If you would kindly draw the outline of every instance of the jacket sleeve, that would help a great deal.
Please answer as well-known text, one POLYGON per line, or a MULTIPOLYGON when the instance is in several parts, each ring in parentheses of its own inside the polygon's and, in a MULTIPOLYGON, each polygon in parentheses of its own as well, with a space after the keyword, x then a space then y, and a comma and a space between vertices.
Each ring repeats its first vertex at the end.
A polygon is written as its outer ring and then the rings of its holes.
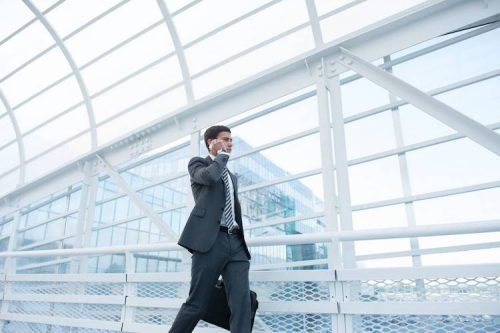
POLYGON ((207 166, 205 160, 200 157, 194 157, 189 161, 188 168, 189 173, 191 178, 194 182, 199 184, 211 186, 215 184, 221 176, 223 168, 225 167, 230 156, 226 154, 218 154, 214 160, 214 162, 207 166))

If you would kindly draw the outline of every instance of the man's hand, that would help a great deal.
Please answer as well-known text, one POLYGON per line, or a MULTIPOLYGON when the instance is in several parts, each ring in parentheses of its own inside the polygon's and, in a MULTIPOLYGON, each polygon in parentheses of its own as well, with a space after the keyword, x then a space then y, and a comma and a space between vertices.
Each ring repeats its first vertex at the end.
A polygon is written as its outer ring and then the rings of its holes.
POLYGON ((213 140, 212 140, 209 146, 209 150, 212 155, 217 156, 219 151, 222 150, 222 151, 226 151, 225 141, 219 139, 215 139, 213 140))

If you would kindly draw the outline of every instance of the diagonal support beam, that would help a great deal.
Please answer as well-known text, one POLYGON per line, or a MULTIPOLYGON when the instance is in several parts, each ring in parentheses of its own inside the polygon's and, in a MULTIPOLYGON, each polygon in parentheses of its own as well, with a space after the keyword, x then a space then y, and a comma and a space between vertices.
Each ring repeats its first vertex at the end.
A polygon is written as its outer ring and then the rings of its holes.
POLYGON ((381 69, 344 48, 341 48, 340 56, 335 59, 336 62, 354 71, 397 96, 405 100, 416 107, 460 133, 466 136, 497 155, 500 156, 500 135, 485 126, 461 113, 453 108, 387 72, 381 69))
POLYGON ((99 160, 103 163, 107 172, 119 188, 127 194, 132 202, 138 206, 152 222, 156 224, 161 231, 166 235, 169 241, 177 241, 178 236, 161 218, 149 205, 145 203, 142 199, 127 183, 114 169, 105 159, 98 155, 96 155, 99 160))

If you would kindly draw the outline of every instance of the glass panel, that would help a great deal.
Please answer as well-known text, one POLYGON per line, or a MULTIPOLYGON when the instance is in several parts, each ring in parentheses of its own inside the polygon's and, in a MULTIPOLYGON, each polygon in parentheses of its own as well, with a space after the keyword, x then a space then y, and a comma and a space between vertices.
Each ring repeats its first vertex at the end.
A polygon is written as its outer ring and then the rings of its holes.
POLYGON ((64 2, 46 15, 46 17, 58 33, 59 37, 64 37, 109 8, 120 1, 118 0, 87 0, 83 2, 76 0, 65 0, 64 2))
POLYGON ((185 225, 188 216, 187 212, 187 208, 181 208, 179 209, 173 210, 166 212, 160 214, 162 220, 166 222, 169 227, 177 234, 180 235, 185 225))
POLYGON ((408 145, 455 133, 455 131, 446 125, 422 111, 410 105, 406 105, 399 108, 400 112, 401 124, 404 141, 405 145, 408 145))
POLYGON ((413 266, 412 259, 409 257, 403 257, 399 258, 395 258, 381 259, 372 260, 358 261, 357 263, 357 267, 364 268, 371 268, 394 267, 409 267, 413 266))
POLYGON ((176 11, 189 4, 194 2, 198 2, 198 0, 169 0, 167 4, 165 5, 167 6, 170 13, 174 13, 176 11))
POLYGON ((500 202, 500 188, 494 188, 492 189, 484 190, 449 196, 414 202, 415 214, 418 225, 440 224, 452 222, 471 222, 475 221, 500 219, 500 205, 497 204, 500 202))
POLYGON ((81 65, 101 54, 115 45, 162 18, 157 2, 153 0, 146 0, 142 1, 131 1, 66 41, 66 45, 73 56, 77 64, 81 65))
POLYGON ((206 0, 199 3, 178 15, 173 19, 182 44, 186 44, 200 36, 219 27, 228 22, 243 15, 248 12, 270 1, 268 0, 247 1, 237 0, 206 0))
MULTIPOLYGON (((112 223, 115 219, 115 207, 117 203, 117 200, 114 200, 103 203, 103 204, 96 207, 95 214, 95 222, 96 226, 98 226, 112 223)), ((124 198, 123 200, 127 201, 128 204, 128 199, 124 198)), ((123 212, 122 208, 119 212, 123 212)))
POLYGON ((26 164, 26 180, 32 180, 60 166, 73 160, 77 157, 82 155, 90 150, 90 134, 85 134, 49 152, 45 153, 36 159, 26 164))
POLYGON ((32 0, 32 1, 37 7, 40 11, 43 11, 47 9, 51 6, 58 2, 58 0, 32 0))
MULTIPOLYGON (((101 123, 97 129, 100 144, 103 144, 119 137, 126 135, 132 131, 153 121, 166 116, 172 111, 176 110, 182 106, 186 105, 186 96, 184 87, 181 86, 150 101, 144 104, 140 104, 135 108, 135 104, 130 111, 126 110, 119 110, 121 115, 115 119, 101 123)), ((109 100, 110 105, 114 105, 116 101, 109 100)), ((128 94, 132 94, 129 90, 128 94)), ((97 119, 100 116, 96 115, 97 119)), ((109 116, 107 114, 102 116, 109 116)))
POLYGON ((347 154, 349 160, 377 153, 389 150, 396 148, 396 143, 392 118, 390 111, 381 113, 345 124, 345 130, 347 154))
POLYGON ((500 178, 500 158, 491 152, 483 148, 476 143, 466 138, 436 145, 407 153, 409 173, 413 191, 414 194, 424 193, 460 187, 493 181, 498 181, 500 178))
POLYGON ((81 195, 81 189, 74 192, 72 193, 70 197, 70 201, 68 210, 71 211, 75 209, 79 209, 80 205, 81 195))
MULTIPOLYGON (((174 50, 168 30, 165 24, 163 24, 150 31, 108 55, 102 59, 81 71, 91 95, 109 86, 113 83, 135 71, 147 65, 152 63, 161 57, 166 55, 174 50)), ((168 87, 167 82, 164 87, 168 87)))
POLYGON ((356 255, 364 255, 382 253, 401 251, 410 251, 410 240, 402 238, 404 239, 386 239, 376 240, 358 241, 354 242, 355 250, 356 255))
MULTIPOLYGON (((92 100, 95 112, 96 120, 99 123, 118 113, 128 107, 158 93, 166 88, 170 87, 182 81, 182 77, 176 56, 175 57, 162 62, 157 65, 119 85, 111 90, 97 97, 92 100)), ((165 103, 164 107, 169 105, 165 103)), ((142 113, 143 116, 148 113, 142 113)), ((152 117, 146 117, 148 120, 152 117)))
POLYGON ((376 85, 367 79, 361 78, 343 85, 341 86, 342 98, 342 106, 343 116, 347 117, 384 105, 389 104, 389 93, 384 89, 376 85))
MULTIPOLYGON (((244 55, 193 80, 193 86, 195 94, 197 98, 207 95, 215 91, 229 86, 233 84, 292 58, 298 55, 303 54, 313 48, 314 44, 310 26, 300 30, 251 52, 244 55)), ((189 55, 191 48, 186 50, 186 55, 188 59, 189 67, 204 67, 200 62, 205 62, 206 52, 211 55, 214 49, 225 49, 226 41, 222 45, 211 45, 204 50, 197 50, 190 60, 189 55)))
POLYGON ((14 113, 17 119, 21 132, 24 133, 73 106, 82 100, 82 94, 77 82, 72 76, 60 83, 17 109, 14 113))
POLYGON ((11 234, 13 223, 13 217, 9 216, 3 216, 0 220, 0 235, 3 236, 7 236, 11 234))
POLYGON ((29 9, 24 3, 16 1, 3 1, 2 4, 3 9, 0 13, 0 40, 2 40, 8 36, 13 33, 20 27, 30 20, 34 16, 29 9))
POLYGON ((26 158, 28 159, 45 150, 58 144, 83 131, 88 130, 89 125, 88 120, 88 116, 85 106, 80 107, 67 113, 24 137, 23 141, 26 153, 26 158), (71 123, 71 127, 67 125, 71 123))
POLYGON ((20 164, 19 157, 18 145, 15 141, 14 143, 0 150, 0 161, 2 161, 2 163, 0 163, 0 174, 10 170, 16 166, 20 164))
POLYGON ((402 205, 394 205, 376 208, 357 211, 352 211, 352 221, 354 230, 360 230, 384 228, 397 227, 407 227, 405 207, 406 206, 402 205))
POLYGON ((185 145, 183 148, 176 149, 151 160, 140 164, 140 165, 135 166, 122 173, 122 176, 129 175, 126 178, 132 188, 138 188, 155 182, 172 175, 187 171, 187 166, 189 158, 190 149, 189 145, 185 145))
POLYGON ((39 226, 18 234, 18 242, 17 247, 20 248, 30 244, 40 242, 44 240, 45 238, 45 230, 48 224, 44 224, 39 226))
POLYGON ((2 116, 4 117, 0 117, 0 133, 3 133, 0 137, 0 147, 11 141, 16 139, 16 135, 14 129, 11 119, 7 116, 2 116))
POLYGON ((50 51, 12 76, 2 83, 2 88, 13 109, 21 102, 54 82, 70 73, 71 69, 65 57, 59 48, 55 48, 50 51))
MULTIPOLYGON (((2 78, 43 50, 55 44, 52 38, 41 23, 38 21, 35 22, 18 34, 4 43, 0 49, 0 62, 3 66, 0 66, 0 76, 2 78)), ((7 13, 10 15, 10 11, 1 11, 7 13)))
POLYGON ((282 268, 287 263, 319 259, 327 259, 327 250, 326 245, 322 243, 316 244, 290 245, 261 246, 257 247, 252 247, 249 249, 252 256, 251 264, 254 269, 263 269, 268 270, 277 269, 281 270, 286 269, 326 269, 326 265, 312 265, 300 267, 282 268), (272 267, 277 265, 279 268, 272 267))
POLYGON ((500 68, 500 58, 496 56, 500 51, 500 43, 497 42, 500 38, 500 28, 492 31, 484 33, 480 35, 435 51, 399 65, 394 66, 394 74, 418 88, 426 91, 453 83, 460 80, 500 68))
POLYGON ((168 182, 162 183, 146 189, 138 191, 138 193, 145 203, 149 204, 153 209, 157 210, 165 208, 170 208, 178 205, 187 203, 188 177, 183 177, 168 182))
POLYGON ((441 254, 427 255, 422 256, 422 263, 427 266, 428 265, 454 265, 458 264, 460 265, 475 264, 498 263, 498 258, 500 257, 500 253, 499 249, 487 249, 489 250, 484 250, 466 251, 454 253, 441 254))
POLYGON ((322 15, 331 11, 337 9, 350 3, 354 3, 354 0, 338 0, 334 1, 328 0, 315 0, 316 9, 318 14, 318 15, 322 15))
POLYGON ((285 183, 265 187, 248 191, 239 191, 239 199, 241 204, 244 223, 248 224, 294 216, 300 216, 323 210, 323 196, 322 179, 321 174, 309 177, 303 178, 285 183))
POLYGON ((370 25, 381 21, 386 18, 424 2, 424 0, 405 0, 393 1, 390 6, 381 6, 379 1, 375 0, 366 0, 346 10, 320 21, 320 23, 324 41, 327 42, 339 38, 355 31, 357 31, 370 25))
MULTIPOLYGON (((321 158, 319 134, 314 134, 278 146, 236 159, 229 160, 229 169, 237 175, 240 189, 245 186, 259 183, 299 173, 316 169, 321 167, 321 158)), ((233 140, 234 146, 246 144, 238 140, 233 140)))
MULTIPOLYGON (((2 185, 0 188, 0 195, 3 195, 9 193, 16 188, 19 183, 19 169, 16 169, 12 171, 5 175, 0 177, 0 181, 2 185)), ((0 159, 2 154, 0 150, 0 159)))
POLYGON ((124 256, 120 254, 121 255, 103 255, 95 257, 88 261, 87 269, 89 273, 123 273, 125 269, 124 264, 124 256))
MULTIPOLYGON (((325 232, 325 222, 323 217, 318 217, 318 218, 299 220, 282 224, 275 225, 255 228, 248 231, 250 238, 265 236, 275 236, 293 234, 305 234, 310 233, 325 232)), ((247 231, 248 229, 244 230, 247 231)))
POLYGON ((500 122, 500 112, 497 111, 500 109, 500 77, 497 77, 471 85, 442 94, 435 96, 436 98, 454 108, 458 111, 475 120, 485 125, 488 125, 496 122, 500 122))
MULTIPOLYGON (((491 232, 487 233, 473 234, 455 235, 443 236, 423 237, 419 238, 419 243, 421 248, 439 248, 445 246, 458 246, 470 244, 479 244, 491 242, 491 243, 496 242, 500 239, 500 232, 491 232)), ((456 262, 457 264, 461 264, 461 262, 456 262)), ((500 249, 497 249, 498 252, 500 249)))
POLYGON ((62 218, 51 222, 47 223, 45 233, 46 231, 45 238, 46 239, 55 239, 64 236, 64 229, 66 221, 66 218, 62 218))
POLYGON ((135 272, 139 273, 154 272, 176 272, 182 270, 182 253, 179 251, 166 251, 162 252, 134 253, 135 261, 135 272))
POLYGON ((402 196, 402 190, 401 179, 398 160, 397 156, 392 156, 385 158, 373 161, 352 166, 349 167, 349 176, 351 200, 353 205, 371 202, 375 202, 400 197, 402 196))
MULTIPOLYGON (((185 52, 191 73, 197 73, 213 64, 225 59, 261 42, 308 21, 307 10, 304 1, 283 1, 251 17, 246 19, 187 49, 185 52), (273 22, 272 26, 268 22, 273 22), (240 37, 245 35, 245 39, 240 37)), ((301 49, 304 52, 308 49, 301 49)))
POLYGON ((316 96, 303 100, 267 114, 258 118, 244 123, 231 129, 233 137, 239 137, 239 144, 235 146, 233 152, 235 155, 243 153, 250 149, 285 137, 294 134, 317 127, 318 123, 317 101, 316 96))
POLYGON ((98 202, 105 199, 109 198, 121 192, 118 188, 116 184, 109 178, 106 178, 101 180, 98 184, 96 199, 98 202))
MULTIPOLYGON (((78 213, 77 213, 70 215, 67 217, 65 226, 64 231, 64 236, 66 236, 75 235, 78 218, 78 213)), ((69 242, 65 242, 66 245, 69 242)))

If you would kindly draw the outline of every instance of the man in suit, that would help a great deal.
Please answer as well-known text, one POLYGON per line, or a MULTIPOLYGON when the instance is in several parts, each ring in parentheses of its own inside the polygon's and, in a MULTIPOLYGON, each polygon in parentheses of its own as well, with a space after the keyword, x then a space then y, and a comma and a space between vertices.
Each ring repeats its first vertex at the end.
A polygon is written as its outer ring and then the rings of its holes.
POLYGON ((188 168, 195 205, 187 221, 178 243, 192 253, 191 283, 188 297, 181 307, 173 323, 170 333, 191 333, 205 311, 211 293, 221 273, 224 280, 229 306, 231 310, 230 329, 232 333, 246 333, 251 331, 251 313, 248 275, 250 255, 244 238, 240 204, 238 198, 237 178, 226 167, 232 148, 232 141, 230 128, 223 126, 211 126, 204 134, 204 142, 210 154, 204 158, 196 156, 189 161, 188 168))

